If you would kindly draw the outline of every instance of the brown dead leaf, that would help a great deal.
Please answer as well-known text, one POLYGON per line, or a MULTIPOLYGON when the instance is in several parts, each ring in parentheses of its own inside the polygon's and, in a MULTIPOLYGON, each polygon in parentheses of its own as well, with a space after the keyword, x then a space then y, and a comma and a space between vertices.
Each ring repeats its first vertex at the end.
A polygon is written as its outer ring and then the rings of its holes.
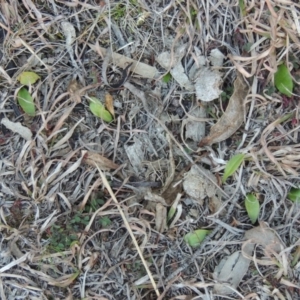
POLYGON ((97 153, 95 153, 88 151, 83 151, 86 153, 83 153, 84 157, 84 162, 89 165, 95 167, 96 164, 101 170, 106 171, 110 170, 111 169, 117 169, 119 166, 112 161, 97 153))
POLYGON ((105 96, 105 105, 107 109, 111 114, 114 118, 115 117, 114 108, 113 104, 114 102, 112 95, 108 93, 106 93, 105 96))
POLYGON ((81 84, 76 81, 77 80, 72 80, 69 84, 68 89, 67 89, 72 99, 77 103, 81 103, 82 89, 82 88, 81 84))
POLYGON ((214 196, 216 192, 217 179, 212 172, 204 168, 199 165, 193 165, 190 170, 190 171, 186 173, 183 182, 183 189, 188 196, 197 201, 201 206, 205 198, 214 196))
POLYGON ((270 249, 278 253, 284 248, 281 242, 277 236, 275 231, 272 229, 268 227, 267 223, 263 222, 260 222, 260 226, 253 228, 245 232, 245 239, 250 240, 255 243, 258 244, 262 245, 266 250, 270 249))
MULTIPOLYGON (((223 202, 217 196, 213 195, 213 196, 209 198, 208 207, 212 214, 214 214, 219 211, 222 207, 223 206, 223 202)), ((226 210, 224 208, 220 213, 220 215, 224 215, 226 214, 226 210)))
POLYGON ((182 192, 182 180, 181 182, 178 178, 177 180, 174 180, 170 185, 168 189, 167 189, 161 194, 162 198, 164 198, 167 204, 170 205, 173 203, 177 195, 182 192))
POLYGON ((227 107, 225 112, 215 125, 211 129, 209 135, 202 140, 199 145, 201 147, 206 145, 210 145, 224 140, 228 138, 237 131, 242 124, 244 119, 244 112, 245 108, 244 104, 248 91, 248 87, 241 74, 239 72, 234 84, 234 93, 230 98, 229 103, 227 107))

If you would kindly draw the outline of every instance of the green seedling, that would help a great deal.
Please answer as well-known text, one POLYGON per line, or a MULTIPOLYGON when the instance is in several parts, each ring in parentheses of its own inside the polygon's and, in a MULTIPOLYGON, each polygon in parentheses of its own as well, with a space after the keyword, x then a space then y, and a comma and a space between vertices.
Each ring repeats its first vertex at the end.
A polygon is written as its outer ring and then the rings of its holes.
POLYGON ((246 195, 245 204, 246 210, 249 217, 253 225, 257 220, 259 215, 260 209, 260 205, 258 200, 254 194, 248 194, 246 195))
POLYGON ((113 119, 112 115, 110 114, 108 110, 106 110, 104 106, 97 98, 93 97, 88 97, 88 98, 90 101, 89 107, 91 111, 93 114, 101 119, 106 122, 110 123, 113 119))
POLYGON ((241 153, 235 155, 227 162, 224 173, 222 179, 223 184, 227 179, 229 177, 235 173, 236 171, 240 166, 244 160, 245 156, 246 155, 241 153))
POLYGON ((278 69, 274 77, 274 82, 277 89, 283 94, 289 97, 291 97, 293 90, 293 81, 289 71, 285 64, 282 64, 278 66, 278 69))
POLYGON ((18 91, 17 98, 19 104, 22 108, 24 112, 30 116, 35 116, 35 107, 34 102, 32 97, 28 91, 25 87, 23 87, 18 91))
POLYGON ((298 188, 291 188, 291 189, 287 196, 289 200, 290 200, 296 203, 300 203, 300 189, 298 188))
POLYGON ((198 229, 185 235, 184 238, 185 242, 190 246, 192 247, 196 247, 200 246, 201 243, 204 239, 211 231, 211 230, 202 229, 198 229))
POLYGON ((171 81, 172 77, 171 73, 169 71, 167 74, 163 76, 162 81, 165 83, 169 83, 171 81))

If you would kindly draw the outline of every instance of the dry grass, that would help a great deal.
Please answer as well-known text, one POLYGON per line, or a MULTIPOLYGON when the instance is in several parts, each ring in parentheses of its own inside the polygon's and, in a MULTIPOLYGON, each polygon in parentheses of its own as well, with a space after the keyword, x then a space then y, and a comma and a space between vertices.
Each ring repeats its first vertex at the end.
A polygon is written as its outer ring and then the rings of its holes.
MULTIPOLYGON (((299 187, 300 151, 299 143, 300 7, 297 1, 284 0, 220 1, 215 0, 165 1, 39 1, 24 0, 0 2, 0 52, 2 57, 0 71, 0 118, 22 123, 33 132, 33 140, 26 140, 17 132, 12 132, 1 125, 0 192, 1 201, 0 214, 0 299, 300 299, 300 265, 295 256, 300 247, 299 206, 286 199, 290 187, 299 187), (230 91, 237 71, 243 75, 249 86, 243 126, 229 140, 202 148, 185 138, 185 124, 198 119, 192 113, 198 105, 193 94, 180 87, 174 80, 164 84, 162 78, 171 70, 162 69, 154 60, 161 52, 170 51, 171 63, 176 61, 176 48, 185 43, 186 48, 182 61, 187 73, 201 50, 207 63, 211 50, 217 48, 228 58, 221 69, 224 79, 223 90, 230 91), (261 206, 259 220, 267 223, 284 245, 278 253, 258 246, 250 256, 251 264, 234 294, 225 296, 215 293, 213 272, 222 259, 242 248, 244 233, 252 227, 244 206, 245 195, 252 191, 258 196, 261 206), (246 162, 223 186, 219 183, 216 188, 222 206, 212 212, 207 198, 202 204, 184 194, 178 201, 176 220, 168 229, 165 212, 182 190, 181 183, 184 175, 195 162, 209 168, 218 178, 222 176, 226 162, 237 152, 245 153, 246 162), (159 69, 159 75, 155 80, 133 76, 119 90, 112 90, 103 82, 116 82, 123 76, 108 54, 101 57, 100 46, 159 69), (22 71, 34 71, 42 78, 29 88, 34 99, 37 112, 34 118, 21 113, 15 98, 21 85, 17 78, 22 71), (115 120, 109 124, 94 116, 89 109, 87 100, 91 95, 103 100, 109 91, 114 99, 115 120), (295 83, 294 94, 288 98, 274 88, 274 75, 281 61, 288 66, 295 83), (199 228, 213 229, 198 249, 192 249, 183 240, 184 234, 199 228), (68 41, 66 25, 76 29, 74 39, 68 41), (95 163, 87 159, 87 152, 95 163), (244 3, 242 10, 237 3, 244 3)), ((207 105, 210 115, 198 118, 207 131, 224 112, 224 103, 221 98, 207 105)))

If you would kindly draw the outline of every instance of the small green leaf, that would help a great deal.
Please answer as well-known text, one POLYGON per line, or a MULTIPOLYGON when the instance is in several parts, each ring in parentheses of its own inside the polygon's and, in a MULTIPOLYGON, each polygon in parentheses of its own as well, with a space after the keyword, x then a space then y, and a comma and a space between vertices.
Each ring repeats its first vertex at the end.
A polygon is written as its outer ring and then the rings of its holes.
POLYGON ((26 71, 27 72, 22 72, 18 77, 17 79, 19 80, 21 84, 29 86, 29 85, 34 84, 39 78, 40 80, 40 76, 34 72, 26 71))
POLYGON ((246 210, 250 219, 253 225, 257 220, 259 215, 260 209, 260 205, 258 200, 255 196, 254 194, 248 194, 246 195, 245 204, 246 210))
POLYGON ((236 171, 244 160, 245 154, 240 153, 235 155, 227 162, 223 176, 222 180, 223 184, 227 179, 230 176, 236 171))
POLYGON ((169 223, 171 221, 175 214, 177 210, 178 204, 181 197, 181 193, 180 195, 179 193, 175 200, 171 207, 170 207, 169 211, 167 215, 167 223, 169 223))
POLYGON ((282 64, 278 66, 278 69, 274 77, 274 82, 277 89, 283 94, 289 97, 292 95, 293 87, 293 81, 289 71, 287 67, 283 64, 282 64))
POLYGON ((104 106, 97 98, 93 97, 89 97, 90 101, 91 99, 89 106, 92 113, 96 116, 100 118, 104 121, 107 122, 111 122, 113 119, 112 115, 106 110, 104 106))
POLYGON ((242 16, 246 16, 246 9, 245 5, 244 0, 239 0, 239 5, 241 12, 242 16))
POLYGON ((198 229, 185 235, 184 238, 185 241, 189 246, 194 247, 198 247, 204 239, 211 231, 211 230, 202 229, 198 229))
POLYGON ((165 83, 171 82, 170 81, 172 78, 172 76, 169 71, 167 74, 163 76, 162 81, 165 83))
POLYGON ((17 98, 19 105, 21 106, 25 113, 26 113, 30 116, 35 116, 35 107, 34 102, 32 97, 26 88, 23 87, 18 91, 17 98))
POLYGON ((101 226, 105 228, 111 225, 112 222, 108 216, 105 216, 101 218, 100 219, 101 226))
POLYGON ((288 199, 294 202, 300 203, 300 189, 298 188, 291 188, 291 189, 287 196, 288 196, 288 199))

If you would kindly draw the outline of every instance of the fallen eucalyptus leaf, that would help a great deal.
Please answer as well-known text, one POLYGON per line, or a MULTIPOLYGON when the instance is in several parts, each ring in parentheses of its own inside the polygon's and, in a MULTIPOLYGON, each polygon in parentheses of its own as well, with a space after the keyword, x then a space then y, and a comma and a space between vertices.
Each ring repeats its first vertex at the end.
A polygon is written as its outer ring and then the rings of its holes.
POLYGON ((106 171, 113 169, 117 169, 119 166, 109 159, 97 153, 92 152, 88 151, 85 151, 85 153, 83 153, 84 157, 84 162, 89 165, 93 167, 95 167, 95 164, 98 164, 97 165, 101 170, 106 171))
POLYGON ((26 88, 22 87, 18 92, 17 97, 19 105, 21 106, 25 113, 26 113, 30 116, 35 116, 35 107, 34 102, 32 97, 26 88))
POLYGON ((257 220, 259 215, 260 209, 260 205, 258 200, 255 196, 254 194, 248 194, 246 195, 245 204, 246 210, 250 219, 253 225, 257 220))
POLYGON ((225 169, 222 179, 223 184, 227 179, 229 177, 234 174, 244 160, 245 154, 240 153, 235 155, 227 162, 225 169))
POLYGON ((209 135, 202 140, 199 145, 201 147, 206 145, 210 145, 214 143, 220 142, 228 138, 237 131, 242 124, 244 119, 244 109, 245 99, 247 95, 248 91, 248 87, 241 74, 238 74, 237 78, 234 83, 234 93, 230 98, 229 103, 227 107, 225 112, 218 121, 211 129, 209 135))
POLYGON ((200 229, 199 229, 192 232, 188 233, 184 236, 184 240, 189 246, 194 247, 198 247, 204 239, 211 231, 212 230, 200 229))
POLYGON ((244 257, 240 251, 237 251, 232 254, 225 260, 222 260, 216 268, 215 268, 213 276, 215 277, 213 278, 219 282, 214 285, 215 292, 221 295, 225 295, 232 294, 237 287, 243 278, 249 268, 250 260, 244 257))
POLYGON ((29 85, 34 84, 39 78, 40 80, 40 76, 34 72, 28 71, 24 71, 26 72, 22 72, 17 78, 20 82, 21 84, 29 86, 29 85))

